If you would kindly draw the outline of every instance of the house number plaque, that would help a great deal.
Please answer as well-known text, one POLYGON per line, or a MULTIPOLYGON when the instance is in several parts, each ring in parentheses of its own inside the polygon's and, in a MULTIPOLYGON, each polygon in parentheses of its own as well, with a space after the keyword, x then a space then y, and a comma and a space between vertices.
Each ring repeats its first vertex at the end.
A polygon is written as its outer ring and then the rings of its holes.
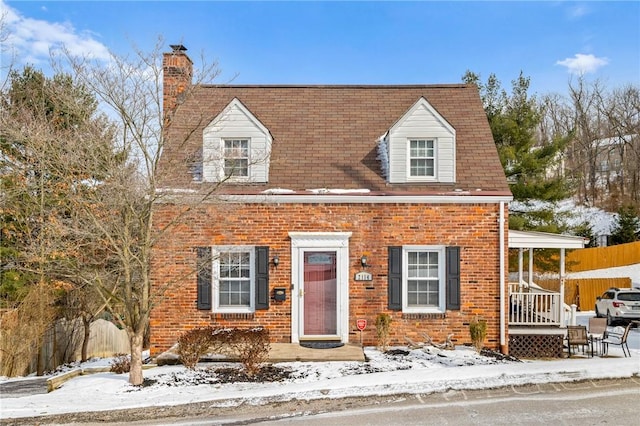
POLYGON ((362 271, 355 274, 355 281, 372 281, 372 274, 369 273, 364 271, 362 271))

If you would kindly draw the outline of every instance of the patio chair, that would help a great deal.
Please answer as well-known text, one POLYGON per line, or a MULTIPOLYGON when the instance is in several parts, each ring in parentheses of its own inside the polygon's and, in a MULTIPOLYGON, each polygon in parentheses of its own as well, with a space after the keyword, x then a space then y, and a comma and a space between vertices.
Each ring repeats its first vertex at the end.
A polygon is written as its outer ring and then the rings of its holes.
MULTIPOLYGON (((585 348, 587 348, 591 345, 591 341, 588 337, 587 330, 586 326, 579 325, 575 326, 568 325, 567 328, 567 339, 569 354, 569 358, 572 353, 572 347, 578 347, 582 346, 582 352, 585 353, 585 348)), ((587 350, 587 356, 589 353, 587 350)))
POLYGON ((606 334, 607 330, 607 319, 605 318, 591 317, 593 318, 589 318, 588 327, 588 336, 591 341, 592 351, 592 356, 595 349, 596 351, 595 345, 598 344, 599 348, 598 352, 601 354, 604 354, 604 348, 602 342, 606 334))
POLYGON ((621 333, 615 331, 608 331, 602 341, 604 352, 605 354, 608 353, 608 345, 616 345, 621 346, 625 359, 627 356, 631 357, 629 346, 628 348, 627 340, 632 324, 631 322, 623 329, 625 330, 621 333))

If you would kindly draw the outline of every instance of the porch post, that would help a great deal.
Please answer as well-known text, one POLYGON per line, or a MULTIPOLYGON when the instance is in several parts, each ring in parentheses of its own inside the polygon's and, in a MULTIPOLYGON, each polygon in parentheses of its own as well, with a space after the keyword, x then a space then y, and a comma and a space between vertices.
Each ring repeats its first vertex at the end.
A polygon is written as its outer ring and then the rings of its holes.
POLYGON ((533 282, 533 256, 534 250, 533 248, 529 248, 529 261, 528 278, 529 288, 531 289, 533 282))
POLYGON ((523 291, 522 285, 523 277, 523 248, 519 248, 518 257, 518 290, 521 294, 523 291))
POLYGON ((565 311, 564 307, 565 281, 565 248, 561 248, 560 251, 560 299, 559 303, 560 315, 560 326, 565 328, 566 324, 565 311))

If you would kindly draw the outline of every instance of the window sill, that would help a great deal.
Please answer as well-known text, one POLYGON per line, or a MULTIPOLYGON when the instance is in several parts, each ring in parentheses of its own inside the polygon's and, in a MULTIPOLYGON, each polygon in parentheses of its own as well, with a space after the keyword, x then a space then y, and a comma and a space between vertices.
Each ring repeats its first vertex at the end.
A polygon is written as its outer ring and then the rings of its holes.
POLYGON ((412 320, 425 319, 442 319, 446 318, 446 314, 442 312, 419 313, 411 312, 403 312, 402 317, 404 319, 412 320))
POLYGON ((211 319, 215 321, 220 320, 254 320, 254 312, 235 312, 237 313, 229 312, 213 312, 210 316, 211 319))

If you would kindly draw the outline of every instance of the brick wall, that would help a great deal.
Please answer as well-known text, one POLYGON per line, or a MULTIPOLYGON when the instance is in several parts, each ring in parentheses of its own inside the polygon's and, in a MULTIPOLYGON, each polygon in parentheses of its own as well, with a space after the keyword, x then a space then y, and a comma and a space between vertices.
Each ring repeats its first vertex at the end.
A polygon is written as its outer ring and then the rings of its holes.
POLYGON ((392 315, 391 344, 405 344, 404 335, 418 342, 423 340, 421 333, 426 332, 437 342, 443 342, 448 334, 454 333, 455 344, 470 343, 468 324, 476 315, 488 321, 486 347, 499 350, 499 204, 434 205, 414 204, 211 204, 197 207, 176 221, 177 207, 169 204, 157 206, 153 222, 158 229, 175 222, 159 242, 153 258, 153 294, 157 301, 151 316, 151 353, 155 355, 171 347, 182 332, 198 326, 212 325, 240 327, 262 325, 269 329, 273 342, 291 342, 291 293, 287 291, 287 300, 283 302, 270 301, 269 309, 247 316, 226 317, 196 309, 195 247, 219 245, 265 245, 270 247, 270 256, 279 255, 280 263, 277 267, 270 265, 270 288, 291 286, 291 245, 288 232, 353 232, 349 242, 349 322, 351 342, 361 342, 356 325, 357 318, 366 318, 369 324, 362 337, 364 345, 376 345, 375 318, 378 313, 387 312, 392 315), (461 309, 437 317, 404 315, 400 312, 387 310, 387 247, 402 245, 441 245, 461 247, 461 309), (354 274, 360 270, 360 256, 367 254, 371 266, 366 270, 373 275, 373 281, 354 281, 354 274))
POLYGON ((192 82, 193 68, 193 64, 190 58, 182 51, 178 49, 174 49, 171 53, 163 53, 163 110, 165 114, 170 114, 177 106, 179 96, 185 93, 192 82))

